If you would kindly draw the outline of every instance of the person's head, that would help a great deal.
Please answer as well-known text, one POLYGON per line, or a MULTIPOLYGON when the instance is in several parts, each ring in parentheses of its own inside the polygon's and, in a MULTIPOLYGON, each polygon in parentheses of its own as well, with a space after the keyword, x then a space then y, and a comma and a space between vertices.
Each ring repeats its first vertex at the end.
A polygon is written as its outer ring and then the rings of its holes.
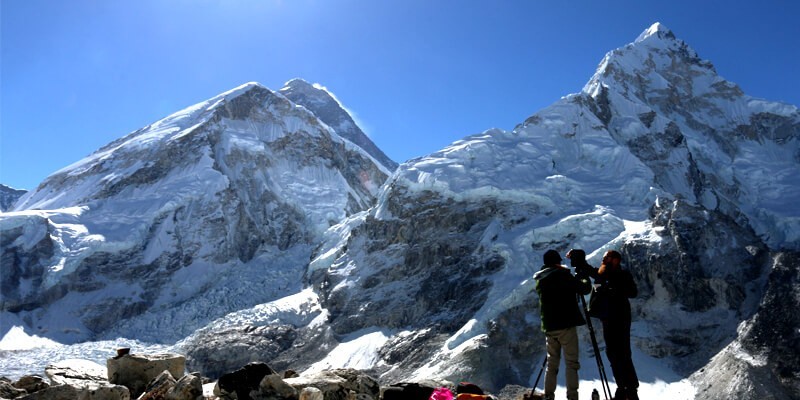
POLYGON ((622 258, 621 254, 615 250, 608 250, 604 255, 602 262, 603 265, 610 266, 615 268, 619 268, 622 258))
POLYGON ((558 265, 561 263, 562 259, 558 252, 554 250, 550 250, 546 251, 543 256, 543 259, 544 265, 558 265))

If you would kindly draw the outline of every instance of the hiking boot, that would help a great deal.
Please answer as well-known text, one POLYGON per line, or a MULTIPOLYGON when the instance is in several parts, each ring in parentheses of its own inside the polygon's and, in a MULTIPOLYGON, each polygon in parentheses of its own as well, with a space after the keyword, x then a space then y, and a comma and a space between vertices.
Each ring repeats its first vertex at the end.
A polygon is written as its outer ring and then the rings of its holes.
POLYGON ((627 388, 626 391, 627 400, 639 400, 638 394, 637 392, 637 388, 627 388))

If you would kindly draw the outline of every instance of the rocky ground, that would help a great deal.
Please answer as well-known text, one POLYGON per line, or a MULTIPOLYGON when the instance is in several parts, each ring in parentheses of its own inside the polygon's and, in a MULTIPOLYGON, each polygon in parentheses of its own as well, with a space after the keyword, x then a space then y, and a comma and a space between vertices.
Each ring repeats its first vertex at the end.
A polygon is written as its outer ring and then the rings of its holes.
MULTIPOLYGON (((279 372, 264 363, 256 362, 248 364, 235 371, 224 374, 215 382, 197 372, 185 373, 185 357, 177 354, 129 354, 127 349, 121 349, 117 357, 109 358, 105 367, 93 362, 84 360, 65 360, 48 366, 45 370, 45 376, 27 375, 14 382, 4 377, 0 378, 0 399, 41 400, 89 399, 94 400, 154 400, 159 399, 182 400, 217 399, 290 400, 377 400, 381 399, 426 400, 435 389, 447 388, 455 394, 459 389, 456 383, 444 381, 402 382, 383 384, 367 373, 351 369, 336 369, 301 375, 291 370, 279 372)), ((519 386, 507 386, 497 394, 486 393, 487 399, 504 400, 518 400, 532 389, 519 386)))

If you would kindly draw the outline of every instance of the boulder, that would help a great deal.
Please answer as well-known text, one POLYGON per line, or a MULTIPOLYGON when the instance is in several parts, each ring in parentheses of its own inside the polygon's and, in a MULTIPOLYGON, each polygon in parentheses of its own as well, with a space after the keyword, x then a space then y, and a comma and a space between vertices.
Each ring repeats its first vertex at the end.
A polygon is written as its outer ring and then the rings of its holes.
POLYGON ((144 355, 130 354, 119 357, 111 358, 107 360, 107 376, 110 383, 122 385, 129 389, 132 397, 137 397, 144 392, 149 383, 163 372, 168 371, 171 376, 176 379, 182 377, 185 371, 185 357, 177 354, 166 353, 164 354, 150 354, 144 355))
POLYGON ((261 399, 265 400, 280 399, 296 399, 298 395, 298 391, 283 380, 280 375, 272 374, 264 377, 260 383, 258 391, 253 391, 250 394, 253 399, 261 399))
POLYGON ((0 381, 0 398, 5 399, 12 399, 16 397, 25 395, 27 392, 26 390, 15 387, 10 381, 4 379, 0 381))
POLYGON ((203 398, 203 392, 202 379, 196 375, 186 375, 177 381, 175 385, 167 394, 166 399, 169 400, 194 400, 203 398))
POLYGON ((167 393, 171 391, 175 386, 177 381, 175 379, 168 370, 164 370, 155 378, 150 382, 148 384, 144 392, 137 400, 159 400, 167 398, 167 393))
POLYGON ((106 367, 87 360, 77 359, 69 359, 48 365, 45 369, 45 375, 50 379, 52 386, 44 387, 45 382, 30 378, 23 383, 40 389, 24 397, 28 400, 49 399, 110 400, 130 400, 130 390, 124 386, 108 383, 106 367))
POLYGON ((23 397, 18 399, 31 400, 130 400, 129 390, 123 386, 106 383, 89 381, 82 382, 81 386, 73 386, 65 384, 52 385, 23 397))
MULTIPOLYGON (((70 385, 62 384, 57 384, 19 398, 19 399, 32 400, 79 400, 79 389, 70 385)), ((83 399, 87 399, 89 397, 83 397, 83 399)))
POLYGON ((380 387, 377 381, 368 375, 352 369, 335 369, 304 375, 299 377, 286 379, 285 382, 300 390, 307 387, 314 387, 322 391, 325 400, 347 400, 359 395, 366 395, 373 399, 378 399, 380 395, 380 387))
POLYGON ((307 387, 300 390, 299 400, 323 400, 324 398, 323 392, 319 389, 314 387, 307 387))
POLYGON ((53 385, 59 385, 82 386, 88 381, 95 382, 108 382, 108 376, 106 368, 101 365, 88 360, 78 359, 68 359, 48 365, 45 369, 45 374, 50 380, 53 385))
POLYGON ((236 398, 240 400, 250 399, 250 392, 259 390, 261 382, 265 376, 277 373, 267 364, 260 362, 252 362, 233 372, 221 376, 218 381, 214 389, 214 394, 221 398, 236 398))
POLYGON ((32 393, 46 388, 50 386, 41 376, 35 375, 27 375, 22 377, 17 381, 13 383, 13 387, 27 391, 28 393, 32 393))

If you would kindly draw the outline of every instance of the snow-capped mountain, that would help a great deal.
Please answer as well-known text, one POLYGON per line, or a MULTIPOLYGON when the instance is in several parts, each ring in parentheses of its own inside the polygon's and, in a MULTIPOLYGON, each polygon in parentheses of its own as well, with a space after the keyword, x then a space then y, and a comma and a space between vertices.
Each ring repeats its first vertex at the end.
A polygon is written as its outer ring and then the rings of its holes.
MULTIPOLYGON (((200 331, 184 343, 196 368, 218 371, 253 359, 244 350, 223 361, 224 342, 249 342, 279 366, 305 365, 311 370, 334 366, 370 368, 386 380, 429 378, 469 379, 496 390, 509 383, 532 384, 544 347, 531 277, 547 249, 585 248, 595 266, 606 249, 620 249, 636 278, 641 294, 634 302, 634 343, 637 361, 646 366, 639 373, 644 383, 656 388, 665 375, 674 374, 676 386, 693 388, 676 398, 758 398, 764 388, 777 398, 797 398, 798 320, 771 317, 773 306, 785 311, 798 303, 798 219, 800 211, 794 204, 800 185, 800 114, 794 106, 748 97, 734 84, 718 76, 712 66, 661 24, 655 24, 630 44, 607 54, 585 88, 534 114, 511 131, 495 129, 457 141, 441 151, 403 163, 382 188, 377 205, 332 227, 306 274, 314 291, 232 314, 200 331)), ((590 353, 584 352, 585 366, 594 365, 590 353)), ((580 373, 592 379, 591 366, 580 373)))
MULTIPOLYGON (((296 80, 277 93, 252 84, 176 114, 108 146, 89 158, 59 172, 17 202, 17 211, 0 217, 5 257, 14 257, 16 275, 3 279, 3 321, 6 325, 45 326, 52 331, 33 330, 28 333, 76 339, 81 335, 54 334, 52 329, 73 329, 55 317, 68 305, 87 321, 113 306, 124 311, 99 326, 106 337, 124 336, 166 341, 185 337, 176 348, 188 355, 189 368, 213 377, 259 359, 276 367, 312 371, 333 367, 366 368, 386 382, 441 377, 455 381, 467 379, 495 392, 507 384, 532 385, 545 349, 532 278, 546 249, 584 248, 594 266, 608 248, 620 249, 639 286, 640 296, 632 303, 634 359, 642 382, 642 399, 797 399, 800 392, 800 322, 794 309, 800 301, 800 209, 793 204, 800 189, 800 111, 794 106, 749 97, 658 22, 629 44, 608 53, 581 92, 566 96, 507 131, 494 129, 462 139, 439 151, 405 162, 379 187, 387 170, 378 153, 360 151, 358 135, 334 135, 349 126, 341 105, 321 89, 296 80), (371 178, 364 187, 349 168, 324 193, 312 191, 323 180, 297 165, 321 160, 323 165, 351 165, 354 157, 371 178), (128 142, 132 149, 149 149, 128 158, 111 157, 128 142), (352 151, 344 160, 319 149, 310 154, 306 148, 352 151), (167 327, 183 327, 174 335, 165 334, 167 327)), ((582 328, 582 398, 599 384, 587 331, 582 328)), ((322 176, 336 175, 323 167, 322 176)))
POLYGON ((38 188, 19 199, 13 212, 5 213, 0 220, 3 237, 2 322, 4 333, 13 325, 24 326, 30 333, 69 343, 83 340, 117 336, 172 342, 224 314, 300 291, 305 267, 326 228, 373 205, 379 188, 390 172, 359 147, 339 135, 307 109, 258 84, 249 83, 167 117, 103 147, 91 155, 49 176, 38 188))
POLYGON ((10 209, 19 198, 27 192, 26 190, 17 189, 1 184, 0 185, 0 212, 5 211, 10 209))

